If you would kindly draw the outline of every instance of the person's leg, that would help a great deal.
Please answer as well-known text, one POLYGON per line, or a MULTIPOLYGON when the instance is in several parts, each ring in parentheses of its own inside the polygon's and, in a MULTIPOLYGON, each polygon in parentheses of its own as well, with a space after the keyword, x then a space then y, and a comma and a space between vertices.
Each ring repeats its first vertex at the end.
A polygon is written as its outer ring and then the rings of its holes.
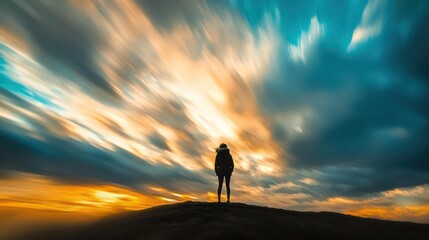
POLYGON ((225 177, 227 192, 227 201, 230 202, 230 192, 231 194, 230 188, 230 184, 231 174, 227 175, 225 177))
POLYGON ((221 196, 223 181, 224 176, 220 174, 218 176, 218 202, 222 201, 221 200, 221 196))

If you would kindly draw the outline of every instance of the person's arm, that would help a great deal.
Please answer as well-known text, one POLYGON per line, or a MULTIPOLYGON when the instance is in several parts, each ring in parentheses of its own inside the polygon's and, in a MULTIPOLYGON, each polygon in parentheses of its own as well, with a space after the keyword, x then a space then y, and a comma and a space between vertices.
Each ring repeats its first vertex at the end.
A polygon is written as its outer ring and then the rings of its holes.
POLYGON ((233 155, 230 155, 230 159, 231 173, 233 172, 234 168, 234 162, 232 156, 233 155))
POLYGON ((219 167, 218 155, 216 155, 215 161, 214 168, 216 175, 218 175, 218 165, 219 167))

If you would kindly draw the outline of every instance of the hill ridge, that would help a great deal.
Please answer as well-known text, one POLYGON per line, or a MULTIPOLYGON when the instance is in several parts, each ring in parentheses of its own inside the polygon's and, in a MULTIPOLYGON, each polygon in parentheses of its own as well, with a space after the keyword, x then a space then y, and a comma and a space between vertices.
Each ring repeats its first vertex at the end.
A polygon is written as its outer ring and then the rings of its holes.
POLYGON ((108 217, 79 229, 61 233, 45 233, 45 237, 31 238, 36 239, 77 239, 81 240, 104 239, 108 240, 125 239, 287 239, 426 239, 429 234, 429 224, 412 223, 359 217, 333 212, 305 212, 251 205, 243 203, 232 203, 188 202, 179 203, 157 206, 151 208, 123 213, 108 217))

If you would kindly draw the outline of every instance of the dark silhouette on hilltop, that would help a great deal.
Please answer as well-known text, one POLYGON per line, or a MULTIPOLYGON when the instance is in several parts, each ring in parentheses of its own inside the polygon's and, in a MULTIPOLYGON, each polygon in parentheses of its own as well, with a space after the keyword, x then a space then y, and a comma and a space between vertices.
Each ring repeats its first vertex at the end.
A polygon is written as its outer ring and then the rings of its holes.
POLYGON ((400 222, 363 218, 329 212, 300 212, 254 206, 237 203, 225 204, 190 202, 186 202, 119 214, 79 228, 47 231, 42 234, 34 234, 25 236, 20 239, 44 240, 53 239, 70 240, 74 239, 85 240, 101 239, 105 240, 142 239, 268 239, 395 239, 428 239, 429 233, 429 224, 421 224, 405 222, 400 222))
POLYGON ((230 181, 232 173, 234 168, 234 164, 233 159, 230 153, 229 149, 225 143, 222 143, 216 150, 217 153, 214 166, 215 172, 218 177, 218 202, 221 202, 221 195, 223 183, 223 179, 225 178, 226 185, 227 191, 227 202, 230 203, 230 181))

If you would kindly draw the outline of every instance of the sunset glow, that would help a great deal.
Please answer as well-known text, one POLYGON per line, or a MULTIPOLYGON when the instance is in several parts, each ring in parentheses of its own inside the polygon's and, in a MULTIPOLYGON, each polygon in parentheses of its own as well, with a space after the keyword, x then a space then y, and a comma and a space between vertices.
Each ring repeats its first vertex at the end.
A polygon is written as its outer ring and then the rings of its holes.
POLYGON ((13 0, 0 2, 0 210, 57 212, 98 217, 120 212, 185 201, 216 201, 217 179, 213 169, 215 150, 223 141, 229 145, 235 164, 232 180, 232 201, 304 211, 331 211, 366 217, 429 223, 429 158, 427 133, 429 129, 427 51, 427 24, 428 2, 421 1, 415 6, 397 0, 341 1, 309 1, 308 5, 295 1, 226 1, 81 0, 37 1, 13 0))

